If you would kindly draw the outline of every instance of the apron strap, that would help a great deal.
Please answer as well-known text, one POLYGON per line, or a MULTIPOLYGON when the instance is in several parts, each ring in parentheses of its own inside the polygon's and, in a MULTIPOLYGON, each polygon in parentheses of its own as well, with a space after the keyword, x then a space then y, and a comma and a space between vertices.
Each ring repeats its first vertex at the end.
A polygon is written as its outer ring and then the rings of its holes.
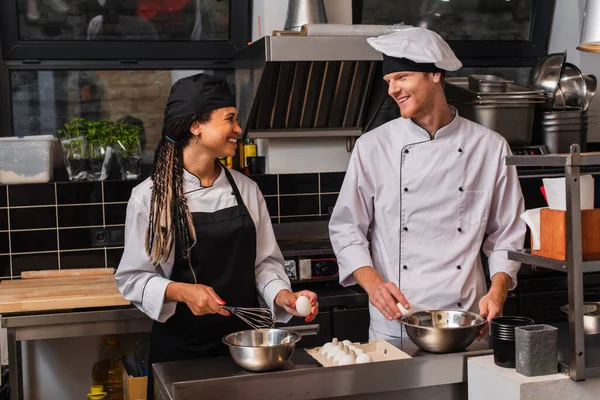
POLYGON ((247 212, 247 209, 242 199, 241 195, 237 186, 232 176, 227 167, 223 166, 222 167, 231 186, 233 190, 233 194, 234 194, 239 207, 243 207, 247 212))

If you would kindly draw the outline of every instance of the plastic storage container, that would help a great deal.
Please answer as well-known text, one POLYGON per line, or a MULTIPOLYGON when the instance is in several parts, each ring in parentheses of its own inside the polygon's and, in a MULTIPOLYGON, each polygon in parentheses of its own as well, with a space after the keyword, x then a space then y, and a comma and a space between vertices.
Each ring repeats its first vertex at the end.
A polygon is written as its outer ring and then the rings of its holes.
POLYGON ((122 356, 120 346, 118 339, 109 338, 104 340, 104 347, 102 356, 102 360, 95 363, 92 370, 92 381, 94 385, 102 385, 107 395, 105 400, 123 400, 124 396, 123 385, 122 362, 122 356))
POLYGON ((51 135, 41 135, 39 136, 10 137, 0 138, 0 184, 46 183, 53 179, 54 144, 55 138, 51 135))

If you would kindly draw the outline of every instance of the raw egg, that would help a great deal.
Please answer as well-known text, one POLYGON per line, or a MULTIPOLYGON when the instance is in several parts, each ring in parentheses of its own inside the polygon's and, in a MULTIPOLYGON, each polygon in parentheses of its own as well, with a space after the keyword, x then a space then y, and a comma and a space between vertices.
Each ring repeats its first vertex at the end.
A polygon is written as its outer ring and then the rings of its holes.
POLYGON ((298 314, 304 317, 308 316, 310 314, 311 310, 311 305, 310 301, 307 297, 303 296, 299 296, 296 301, 296 310, 298 314))
POLYGON ((410 307, 407 309, 403 307, 401 303, 398 303, 397 306, 400 310, 402 314, 402 317, 409 317, 413 314, 413 310, 412 307, 408 306, 410 307))

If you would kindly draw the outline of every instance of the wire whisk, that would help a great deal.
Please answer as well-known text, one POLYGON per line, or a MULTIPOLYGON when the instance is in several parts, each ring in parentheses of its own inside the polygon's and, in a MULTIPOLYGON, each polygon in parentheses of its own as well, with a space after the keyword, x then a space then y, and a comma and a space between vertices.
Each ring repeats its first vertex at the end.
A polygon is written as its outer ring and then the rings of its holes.
POLYGON ((236 307, 222 306, 222 308, 234 315, 254 329, 259 330, 267 330, 273 328, 275 323, 275 317, 272 311, 268 308, 252 308, 236 307))

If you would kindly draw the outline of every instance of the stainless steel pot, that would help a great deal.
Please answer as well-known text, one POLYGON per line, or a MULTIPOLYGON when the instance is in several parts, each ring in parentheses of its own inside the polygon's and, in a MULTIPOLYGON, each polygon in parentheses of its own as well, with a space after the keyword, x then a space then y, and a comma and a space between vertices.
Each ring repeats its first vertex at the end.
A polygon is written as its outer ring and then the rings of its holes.
MULTIPOLYGON (((600 302, 584 302, 584 314, 583 318, 584 332, 586 335, 599 334, 600 332, 600 302)), ((569 313, 569 305, 564 305, 560 310, 567 314, 569 313)))
POLYGON ((481 316, 467 311, 457 310, 446 311, 442 310, 428 310, 414 313, 411 317, 401 317, 400 321, 404 326, 410 339, 420 348, 428 352, 441 353, 448 353, 462 350, 469 346, 476 338, 481 327, 485 324, 485 320, 481 316))

